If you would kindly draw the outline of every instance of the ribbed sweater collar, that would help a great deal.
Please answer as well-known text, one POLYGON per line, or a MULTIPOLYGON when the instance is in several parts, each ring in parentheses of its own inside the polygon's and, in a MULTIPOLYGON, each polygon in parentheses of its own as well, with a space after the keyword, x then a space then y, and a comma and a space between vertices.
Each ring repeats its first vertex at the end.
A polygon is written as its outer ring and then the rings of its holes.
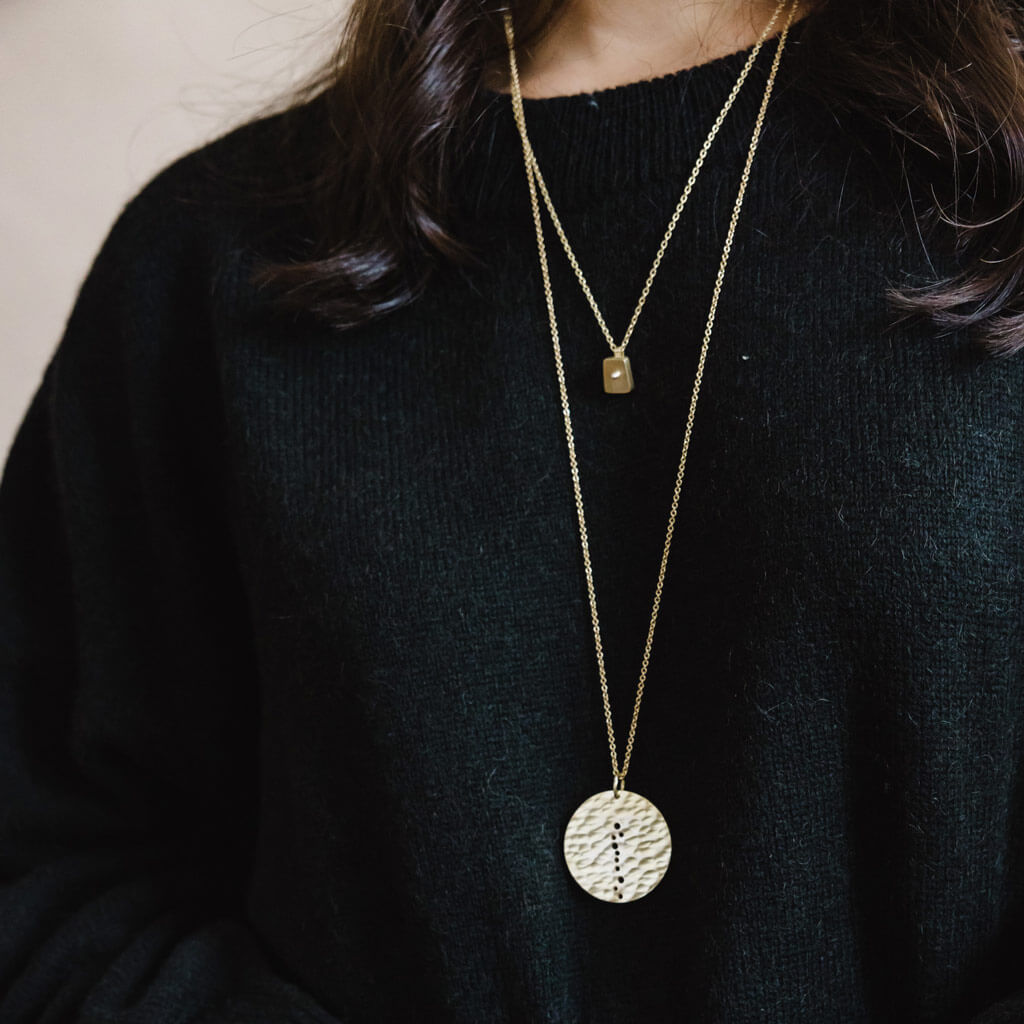
MULTIPOLYGON (((523 100, 527 132, 559 212, 584 206, 598 197, 654 179, 679 178, 682 187, 708 132, 752 51, 753 46, 699 65, 657 77, 587 93, 523 100)), ((485 90, 475 117, 472 138, 457 179, 460 208, 473 217, 521 216, 520 192, 526 190, 522 151, 509 96, 485 90)), ((765 42, 719 133, 709 158, 747 149, 778 42, 775 37, 765 42)), ((780 65, 760 145, 765 149, 779 124, 792 115, 801 64, 800 47, 805 21, 798 21, 791 27, 780 65)))

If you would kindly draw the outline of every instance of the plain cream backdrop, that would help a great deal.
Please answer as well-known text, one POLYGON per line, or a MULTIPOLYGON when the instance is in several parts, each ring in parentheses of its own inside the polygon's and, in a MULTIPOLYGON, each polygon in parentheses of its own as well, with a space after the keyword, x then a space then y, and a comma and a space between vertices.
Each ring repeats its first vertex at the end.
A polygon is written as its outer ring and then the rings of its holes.
POLYGON ((335 40, 347 0, 1 0, 0 5, 0 462, 5 454, 65 324, 82 279, 120 208, 155 172, 179 155, 241 122, 294 82, 325 54, 335 40))

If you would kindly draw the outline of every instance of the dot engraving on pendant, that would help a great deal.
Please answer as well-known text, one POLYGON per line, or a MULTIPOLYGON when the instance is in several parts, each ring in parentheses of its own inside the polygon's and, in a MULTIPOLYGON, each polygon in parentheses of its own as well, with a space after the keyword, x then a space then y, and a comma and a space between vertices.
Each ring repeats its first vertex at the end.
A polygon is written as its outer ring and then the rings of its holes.
POLYGON ((564 839, 564 854, 570 873, 582 888, 596 898, 613 903, 634 901, 650 893, 663 878, 671 857, 671 837, 665 820, 656 807, 642 796, 628 791, 613 792, 609 790, 595 795, 582 803, 568 823, 564 839))

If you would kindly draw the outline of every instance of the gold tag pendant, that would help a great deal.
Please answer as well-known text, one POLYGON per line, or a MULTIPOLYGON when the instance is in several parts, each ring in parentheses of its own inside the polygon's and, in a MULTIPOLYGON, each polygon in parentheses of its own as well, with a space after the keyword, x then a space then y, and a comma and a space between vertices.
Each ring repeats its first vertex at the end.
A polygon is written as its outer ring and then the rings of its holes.
POLYGON ((604 383, 604 392, 611 394, 623 394, 632 392, 634 385, 629 358, 625 356, 619 357, 608 357, 603 360, 604 383))

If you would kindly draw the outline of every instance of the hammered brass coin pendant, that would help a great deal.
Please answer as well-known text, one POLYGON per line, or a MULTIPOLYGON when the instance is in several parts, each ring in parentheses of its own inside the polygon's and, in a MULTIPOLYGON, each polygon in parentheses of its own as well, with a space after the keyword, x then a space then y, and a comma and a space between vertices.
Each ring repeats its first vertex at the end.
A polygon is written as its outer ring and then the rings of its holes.
POLYGON ((563 848, 568 869, 577 883, 594 898, 613 903, 637 901, 652 891, 664 877, 671 857, 671 836, 665 819, 650 801, 633 792, 608 790, 594 795, 582 803, 570 819, 566 829, 563 848))

